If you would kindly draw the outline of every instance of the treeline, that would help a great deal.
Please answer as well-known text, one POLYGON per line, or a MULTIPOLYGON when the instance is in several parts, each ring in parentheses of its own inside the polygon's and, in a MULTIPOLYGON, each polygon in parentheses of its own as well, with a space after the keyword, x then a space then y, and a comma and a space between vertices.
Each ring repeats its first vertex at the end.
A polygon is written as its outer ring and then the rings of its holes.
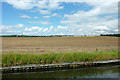
POLYGON ((99 36, 109 36, 120 37, 120 34, 102 34, 99 36))
POLYGON ((49 35, 43 36, 39 36, 27 35, 1 35, 0 37, 58 37, 71 36, 75 36, 73 35, 49 35))
MULTIPOLYGON (((42 36, 44 35, 39 36, 29 35, 0 35, 0 37, 60 37, 71 36, 75 36, 73 35, 50 35, 42 36)), ((120 34, 100 34, 100 36, 109 36, 120 37, 120 34)), ((83 35, 86 36, 88 35, 83 35)))

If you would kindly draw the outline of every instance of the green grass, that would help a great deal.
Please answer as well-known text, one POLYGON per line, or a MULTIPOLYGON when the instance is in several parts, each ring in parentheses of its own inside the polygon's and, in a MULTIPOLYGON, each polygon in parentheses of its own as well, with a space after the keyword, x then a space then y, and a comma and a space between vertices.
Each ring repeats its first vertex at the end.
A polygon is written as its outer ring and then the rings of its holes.
POLYGON ((80 62, 91 61, 106 60, 116 59, 120 58, 118 56, 118 51, 100 51, 98 52, 81 52, 65 53, 52 53, 46 54, 48 53, 44 54, 37 54, 23 53, 23 54, 12 52, 5 54, 7 53, 2 53, 2 65, 3 67, 8 66, 24 65, 29 64, 46 64, 57 63, 68 62, 72 63, 70 62, 80 62))

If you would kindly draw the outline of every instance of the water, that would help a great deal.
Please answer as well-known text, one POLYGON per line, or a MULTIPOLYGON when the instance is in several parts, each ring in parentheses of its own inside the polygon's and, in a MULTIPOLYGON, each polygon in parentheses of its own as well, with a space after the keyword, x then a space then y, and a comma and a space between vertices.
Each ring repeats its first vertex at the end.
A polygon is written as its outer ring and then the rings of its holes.
POLYGON ((120 68, 120 65, 103 65, 105 66, 94 67, 90 67, 75 69, 71 69, 57 70, 49 71, 45 71, 39 72, 41 71, 33 72, 27 72, 15 73, 11 73, 3 74, 3 79, 8 78, 72 78, 76 79, 83 78, 118 78, 118 75, 120 72, 118 69, 119 66, 120 68))

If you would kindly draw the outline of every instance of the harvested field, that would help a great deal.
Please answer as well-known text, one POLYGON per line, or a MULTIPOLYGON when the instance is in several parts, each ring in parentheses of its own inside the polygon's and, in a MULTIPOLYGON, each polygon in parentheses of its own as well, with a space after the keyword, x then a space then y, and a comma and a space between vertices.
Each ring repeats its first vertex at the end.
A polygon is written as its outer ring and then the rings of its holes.
POLYGON ((3 37, 2 40, 2 51, 5 53, 12 51, 17 52, 26 52, 38 54, 41 53, 49 53, 53 52, 57 53, 76 52, 90 52, 101 51, 105 51, 118 50, 118 37, 107 37, 96 36, 92 37, 3 37))

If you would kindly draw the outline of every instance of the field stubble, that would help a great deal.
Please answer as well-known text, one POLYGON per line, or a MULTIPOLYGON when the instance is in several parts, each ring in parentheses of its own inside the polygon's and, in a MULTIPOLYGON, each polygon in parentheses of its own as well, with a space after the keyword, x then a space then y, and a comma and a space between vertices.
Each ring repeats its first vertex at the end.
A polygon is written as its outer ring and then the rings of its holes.
POLYGON ((61 53, 78 52, 90 52, 101 51, 105 51, 118 50, 118 37, 103 37, 98 36, 94 37, 8 37, 2 38, 2 51, 6 53, 11 51, 14 52, 18 52, 22 53, 26 52, 38 54, 41 53, 52 53, 50 52, 61 53))

